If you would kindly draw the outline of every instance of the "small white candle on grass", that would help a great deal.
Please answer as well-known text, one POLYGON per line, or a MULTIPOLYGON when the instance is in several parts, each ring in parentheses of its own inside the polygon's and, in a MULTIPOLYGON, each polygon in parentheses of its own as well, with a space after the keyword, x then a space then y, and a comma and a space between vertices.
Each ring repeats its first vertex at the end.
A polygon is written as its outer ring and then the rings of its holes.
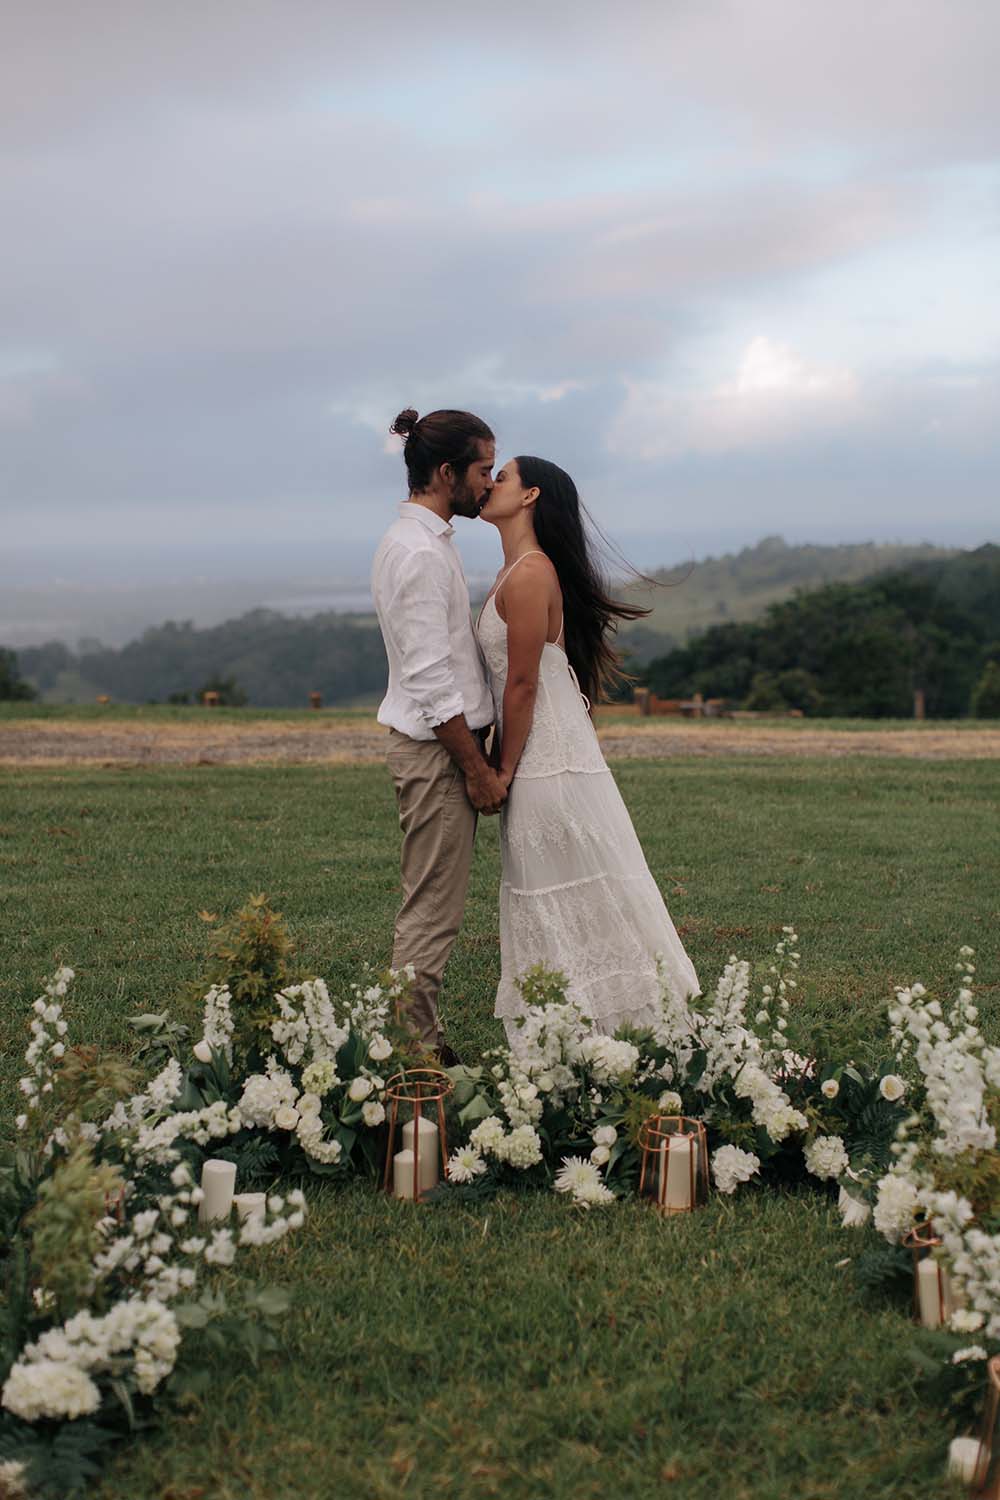
POLYGON ((204 1195, 199 1208, 199 1221, 203 1224, 228 1218, 233 1202, 236 1173, 235 1163, 210 1158, 204 1163, 201 1181, 201 1187, 204 1195))
MULTIPOLYGON (((422 1114, 419 1118, 419 1184, 421 1193, 429 1191, 437 1185, 439 1178, 439 1133, 437 1125, 422 1114)), ((402 1133, 404 1150, 415 1153, 416 1128, 417 1120, 411 1120, 404 1123, 402 1133)))
POLYGON ((414 1152, 409 1149, 405 1149, 395 1154, 393 1164, 393 1188, 394 1196, 401 1199, 412 1199, 417 1195, 414 1191, 414 1177, 415 1173, 414 1152))
MULTIPOLYGON (((949 1451, 948 1470, 949 1476, 957 1478, 966 1483, 971 1483, 976 1479, 980 1464, 981 1443, 978 1439, 966 1436, 953 1438, 950 1444, 949 1451)), ((990 1449, 983 1451, 983 1470, 989 1464, 990 1449)))
POLYGON ((661 1148, 661 1202, 666 1208, 689 1209, 693 1206, 692 1187, 693 1176, 697 1168, 697 1143, 693 1138, 675 1133, 661 1148))
POLYGON ((920 1321, 923 1326, 933 1329, 939 1327, 942 1321, 942 1285, 939 1278, 942 1274, 937 1261, 929 1255, 920 1259, 917 1263, 917 1297, 920 1321))
POLYGON ((266 1215, 266 1194, 262 1192, 250 1192, 233 1196, 233 1203, 236 1208, 241 1222, 245 1223, 254 1218, 264 1219, 266 1215))

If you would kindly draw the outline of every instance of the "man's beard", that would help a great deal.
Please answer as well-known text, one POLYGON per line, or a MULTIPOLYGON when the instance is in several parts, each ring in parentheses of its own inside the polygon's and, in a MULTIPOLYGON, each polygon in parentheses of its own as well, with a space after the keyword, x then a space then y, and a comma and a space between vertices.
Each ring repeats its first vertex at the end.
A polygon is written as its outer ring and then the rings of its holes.
POLYGON ((455 487, 449 501, 451 512, 466 518, 477 518, 481 510, 480 502, 476 500, 467 479, 463 476, 462 480, 456 480, 455 487))

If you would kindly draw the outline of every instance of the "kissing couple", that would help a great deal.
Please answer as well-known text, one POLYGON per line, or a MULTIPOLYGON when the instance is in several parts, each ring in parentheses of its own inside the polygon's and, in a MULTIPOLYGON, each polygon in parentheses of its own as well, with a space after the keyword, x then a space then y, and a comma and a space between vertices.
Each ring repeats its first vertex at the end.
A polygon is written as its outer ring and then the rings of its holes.
POLYGON ((611 597, 588 544, 576 487, 567 472, 545 459, 523 456, 507 460, 494 476, 495 437, 485 422, 467 411, 441 410, 422 416, 407 408, 389 429, 403 438, 409 494, 376 551, 371 584, 388 660, 388 688, 377 717, 389 731, 387 761, 395 786, 402 837, 402 904, 396 917, 392 965, 416 971, 405 1022, 416 1040, 445 1066, 459 1061, 441 1033, 437 994, 464 911, 478 814, 501 814, 500 975, 495 1008, 515 1049, 524 1003, 515 981, 536 964, 564 974, 568 996, 601 1032, 652 1024, 659 1014, 661 979, 681 997, 699 993, 698 979, 671 920, 597 739, 592 706, 623 675, 609 638, 618 623, 647 612, 611 597), (503 547, 503 564, 475 623, 462 564, 453 542, 454 517, 495 525, 503 547))

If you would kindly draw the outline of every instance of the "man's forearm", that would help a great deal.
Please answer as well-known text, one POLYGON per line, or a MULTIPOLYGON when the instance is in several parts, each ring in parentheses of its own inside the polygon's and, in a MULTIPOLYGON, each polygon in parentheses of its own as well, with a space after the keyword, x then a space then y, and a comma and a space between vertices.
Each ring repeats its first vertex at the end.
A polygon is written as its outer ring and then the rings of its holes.
POLYGON ((464 716, 459 714, 444 723, 434 727, 433 733, 467 777, 478 775, 487 765, 480 742, 470 730, 464 716))

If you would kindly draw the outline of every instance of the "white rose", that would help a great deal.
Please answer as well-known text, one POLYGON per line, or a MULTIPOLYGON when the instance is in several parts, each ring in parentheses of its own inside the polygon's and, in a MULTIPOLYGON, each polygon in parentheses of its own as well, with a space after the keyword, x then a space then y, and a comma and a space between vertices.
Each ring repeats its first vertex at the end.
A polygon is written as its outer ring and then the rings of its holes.
POLYGON ((302 1117, 315 1116, 321 1112, 322 1104, 320 1097, 316 1094, 311 1092, 304 1092, 297 1101, 297 1107, 302 1117))
POLYGON ((355 1102, 363 1102, 371 1094, 373 1087, 372 1082, 367 1077, 359 1076, 352 1080, 348 1090, 349 1098, 355 1102))
POLYGON ((392 1044, 387 1038, 380 1034, 376 1034, 369 1042, 369 1055, 375 1062, 380 1062, 389 1058, 392 1052, 392 1044))
POLYGON ((208 1042, 203 1039, 194 1045, 193 1050, 194 1056, 199 1062, 207 1064, 211 1062, 212 1056, 212 1050, 208 1042))
POLYGON ((370 1127, 375 1127, 381 1124, 385 1118, 385 1108, 381 1102, 376 1100, 366 1102, 362 1108, 362 1114, 365 1124, 370 1127))
POLYGON ((879 1090, 883 1098, 890 1102, 895 1102, 902 1098, 905 1092, 905 1082, 897 1075, 890 1074, 880 1079, 879 1090))
POLYGON ((832 1100, 838 1096, 840 1087, 839 1083, 836 1079, 832 1078, 824 1081, 821 1086, 821 1091, 825 1098, 832 1100))
POLYGON ((592 1134, 592 1138, 595 1144, 600 1147, 610 1147, 616 1142, 618 1134, 616 1128, 610 1125, 596 1127, 592 1134))
POLYGON ((594 1147, 590 1154, 590 1162, 596 1166, 602 1166, 606 1164, 610 1157, 610 1150, 608 1146, 600 1144, 594 1147))
POLYGON ((290 1105, 282 1105, 274 1112, 274 1122, 277 1128, 289 1131, 295 1128, 299 1120, 299 1111, 290 1105))

